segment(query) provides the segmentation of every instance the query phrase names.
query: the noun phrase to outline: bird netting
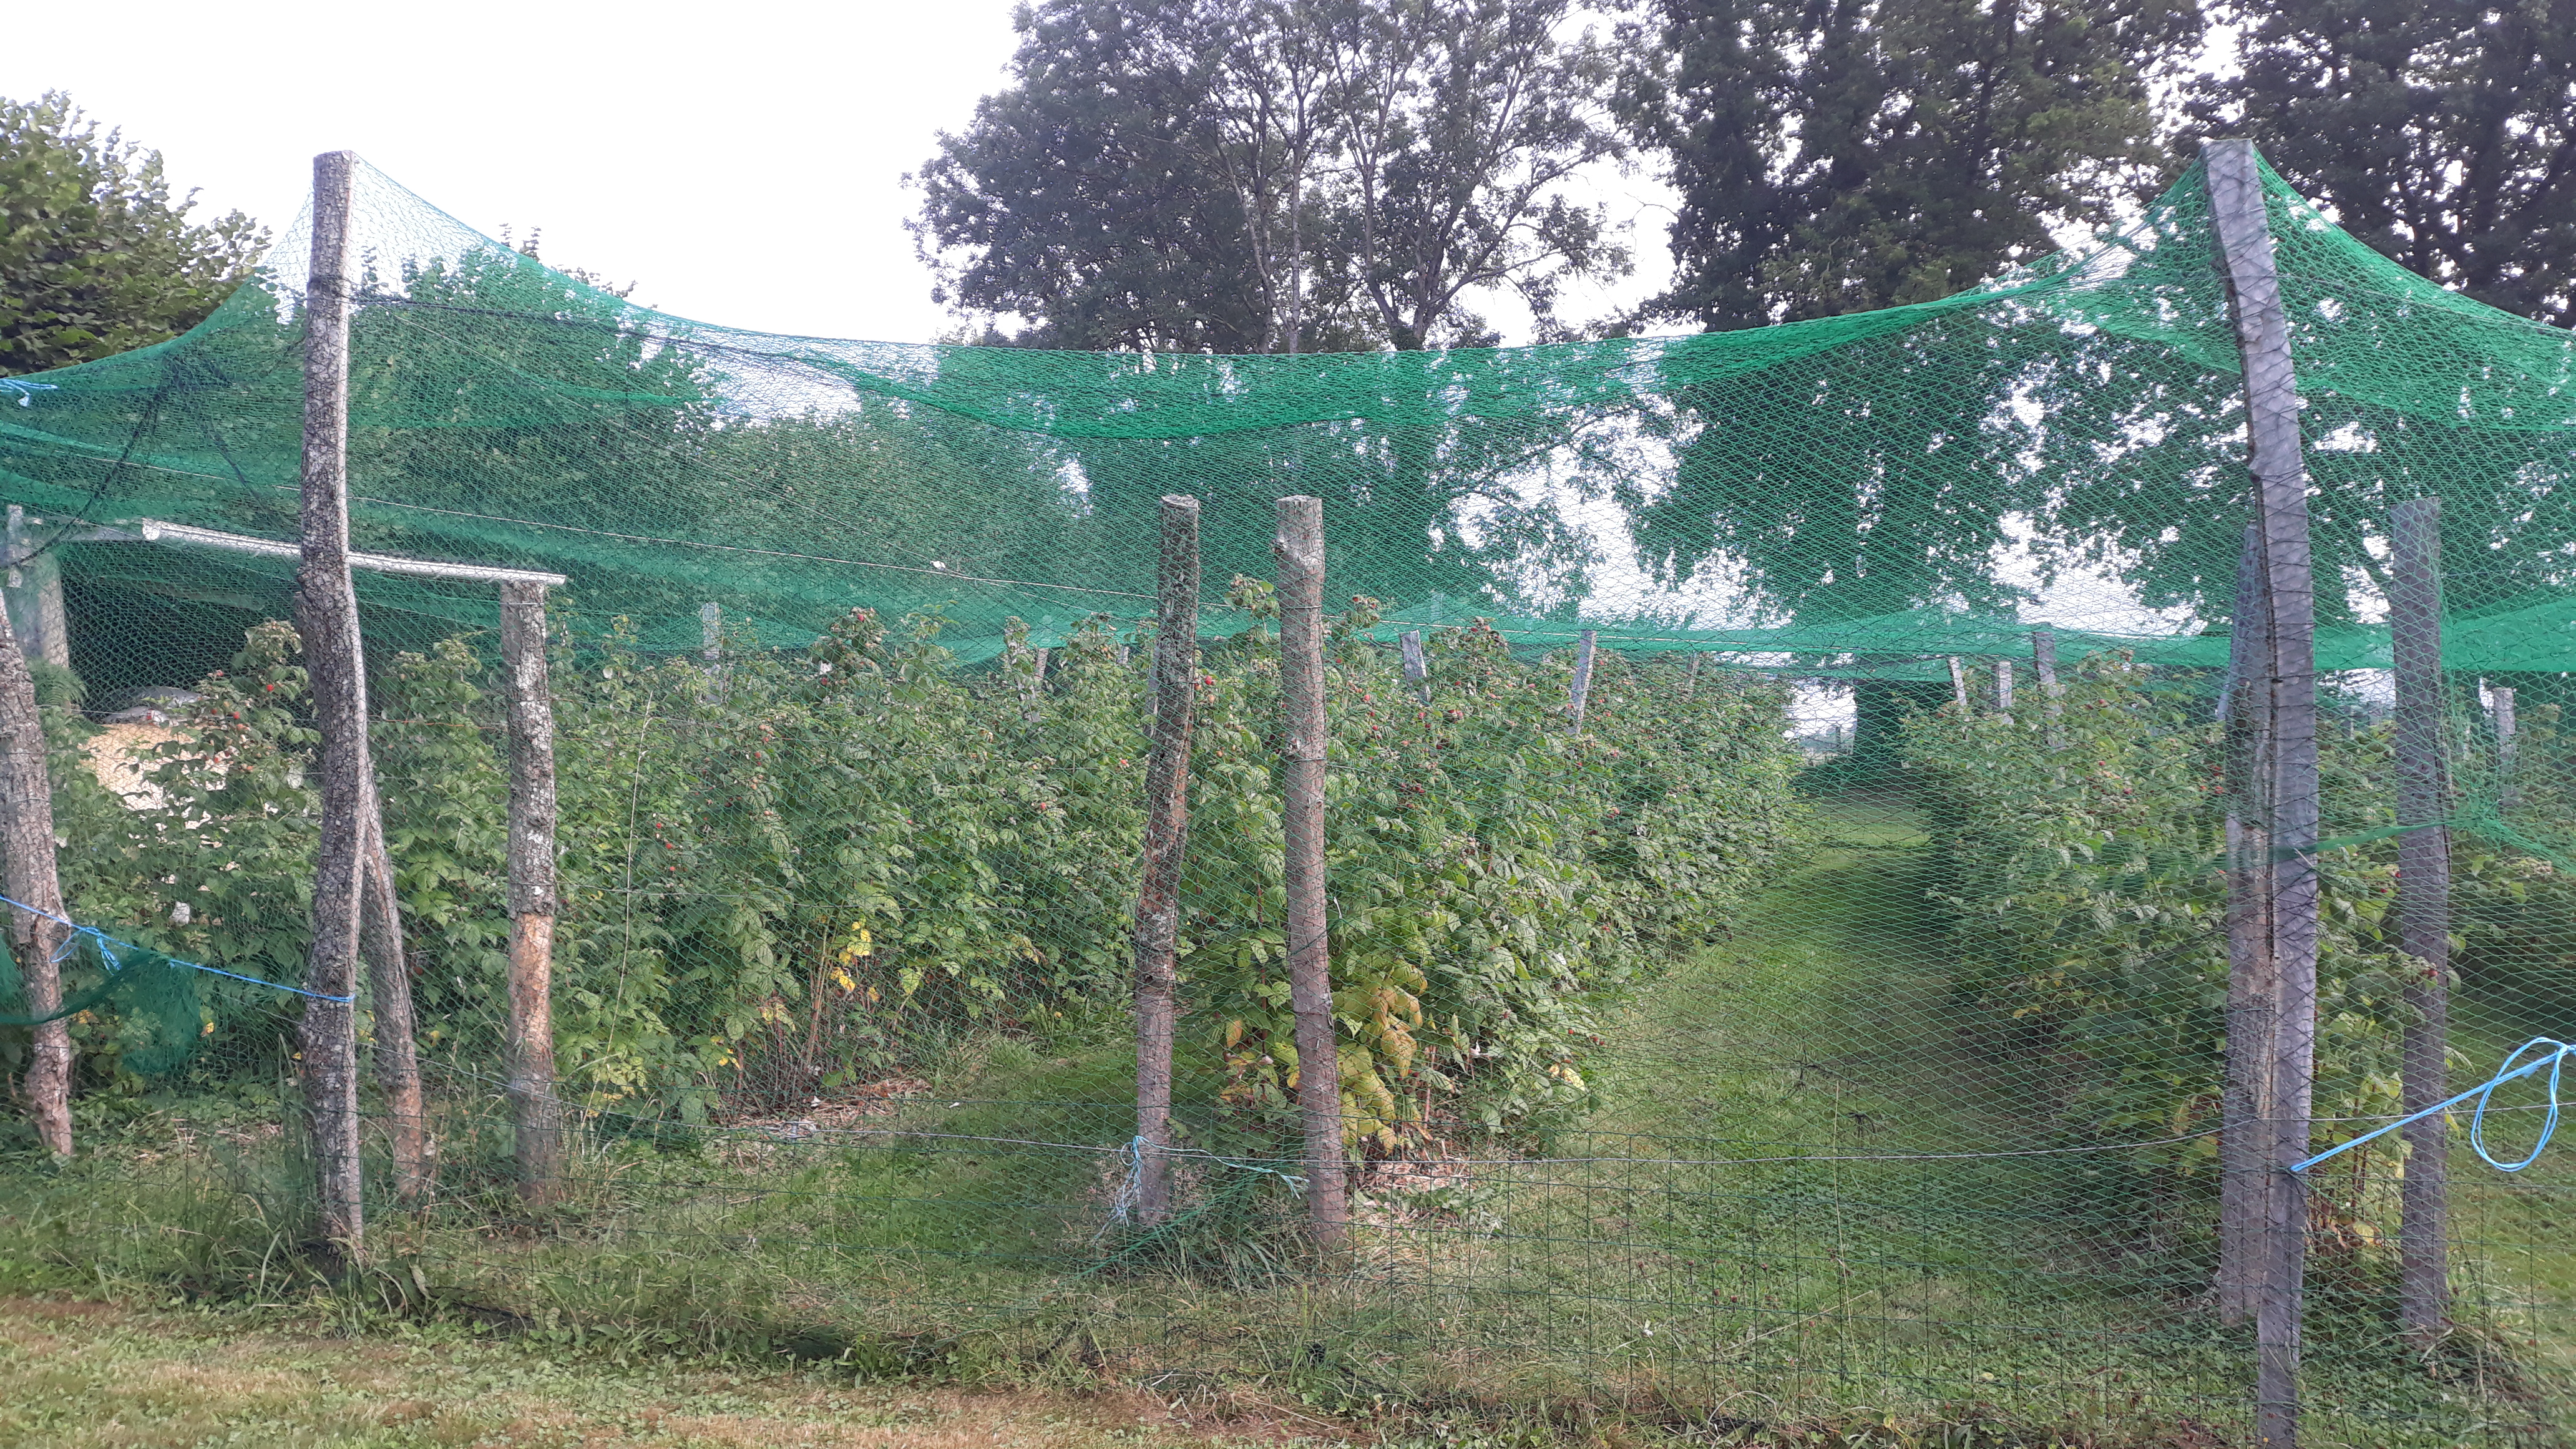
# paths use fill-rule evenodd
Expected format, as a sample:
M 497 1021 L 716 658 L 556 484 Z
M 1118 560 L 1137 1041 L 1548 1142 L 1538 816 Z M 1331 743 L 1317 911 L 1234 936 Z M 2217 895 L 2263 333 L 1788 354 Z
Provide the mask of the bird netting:
M 1057 1366 L 1183 1397 L 1258 1391 L 1340 1411 L 1404 1401 L 1453 1417 L 1584 1400 L 1715 1436 L 1948 1432 L 1919 1442 L 2251 1442 L 2255 1329 L 2230 1218 L 2231 1034 L 2243 1055 L 2244 699 L 2272 677 L 2246 661 L 2247 404 L 2239 328 L 2200 166 L 2120 232 L 1935 303 L 1740 331 L 1483 350 L 1237 357 L 868 343 L 759 334 L 658 314 L 542 266 L 361 169 L 346 468 L 383 829 L 426 1076 L 426 1161 L 370 1135 L 369 1232 L 397 1306 L 600 1331 L 749 1336 L 866 1371 Z M 2576 665 L 2576 340 L 2415 278 L 2350 237 L 2261 172 L 2298 393 L 2315 587 L 2317 952 L 2309 1144 L 2320 1152 L 2421 1107 L 2426 1040 L 2452 1092 L 2481 1083 L 2523 1041 L 2576 1036 L 2576 797 L 2562 712 Z M 168 345 L 0 385 L 0 489 L 17 507 L 9 608 L 46 692 L 68 915 L 158 954 L 293 986 L 311 938 L 315 720 L 293 610 L 305 385 L 302 227 L 211 321 Z M 2566 1166 L 2499 1173 L 2555 1121 L 2554 1078 L 2521 1078 L 2436 1144 L 2392 1132 L 2305 1173 L 2306 1430 L 2317 1443 L 2560 1442 L 2576 1348 Z M 159 1104 L 115 1146 L 9 1188 L 63 1225 L 42 1251 L 111 1271 L 240 1282 L 302 1228 L 293 1001 L 236 981 L 199 1004 L 194 1057 L 171 1052 L 168 1009 L 119 1011 L 105 960 L 67 957 L 85 1092 Z M 1323 503 L 1327 950 L 1351 1198 L 1348 1254 L 1319 1268 L 1305 1229 L 1283 835 L 1278 499 Z M 555 1094 L 572 1116 L 556 1181 L 531 1192 L 507 1072 L 512 910 L 498 570 L 561 577 L 546 603 L 560 884 L 551 930 Z M 1202 579 L 1167 1138 L 1139 1129 L 1132 966 L 1148 809 L 1162 499 L 1197 498 Z M 2396 720 L 2402 507 L 2438 499 L 2433 722 Z M 2401 857 L 2443 842 L 2443 946 L 2401 921 Z M 2453 1160 L 2441 1217 L 2425 1207 L 2428 1152 Z M 2436 1289 L 2408 1277 L 2437 1223 Z

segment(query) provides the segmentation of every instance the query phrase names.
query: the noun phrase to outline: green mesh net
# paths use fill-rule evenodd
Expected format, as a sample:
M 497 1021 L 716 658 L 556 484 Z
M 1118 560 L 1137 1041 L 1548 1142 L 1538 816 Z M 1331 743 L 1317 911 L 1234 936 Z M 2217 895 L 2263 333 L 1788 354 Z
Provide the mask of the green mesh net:
M 436 1171 L 404 1180 L 370 1137 L 370 1211 L 432 1308 L 818 1345 L 858 1368 L 1065 1369 L 1185 1398 L 1257 1393 L 1337 1410 L 1409 1402 L 1462 1418 L 1577 1398 L 1725 1442 L 2252 1443 L 2253 1331 L 2218 1288 L 2229 968 L 2231 638 L 2248 495 L 2239 347 L 2198 168 L 2119 234 L 1937 303 L 1737 332 L 1442 352 L 1229 358 L 867 343 L 749 333 L 647 311 L 540 266 L 361 169 L 349 480 L 378 773 L 430 1092 Z M 2323 896 L 2314 1146 L 2392 1121 L 2424 971 L 2396 942 L 2398 744 L 2390 721 L 2392 510 L 2438 497 L 2452 898 L 2451 1081 L 2471 1087 L 2523 1040 L 2576 1036 L 2576 803 L 2562 713 L 2576 661 L 2576 355 L 2569 337 L 2445 292 L 2357 244 L 2265 171 L 2310 476 L 2322 701 Z M 0 491 L 21 510 L 12 617 L 65 683 L 51 718 L 65 890 L 74 917 L 187 960 L 293 985 L 310 929 L 313 733 L 291 594 L 302 410 L 301 226 L 214 319 L 170 345 L 0 385 Z M 2563 1443 L 2576 1344 L 2565 1160 L 2496 1173 L 2454 1132 L 2443 1328 L 2400 1332 L 2398 1231 L 2410 1154 L 2390 1135 L 2316 1170 L 2308 1206 L 2307 1429 L 2317 1443 Z M 1330 947 L 1356 1226 L 1349 1263 L 1319 1277 L 1301 1247 L 1281 875 L 1274 502 L 1321 497 L 1328 553 Z M 549 600 L 564 884 L 552 958 L 560 1092 L 579 1120 L 564 1180 L 532 1198 L 514 1183 L 502 1053 L 509 929 L 494 585 L 453 565 L 561 575 Z M 1141 850 L 1159 499 L 1203 502 L 1203 656 L 1182 916 L 1173 1212 L 1138 1209 L 1129 965 Z M 115 994 L 190 977 L 138 962 L 81 998 L 85 1091 L 154 1074 L 171 1122 L 212 1121 L 296 1071 L 293 1002 L 226 984 L 227 1010 Z M 211 1242 L 291 1211 L 295 1146 L 94 1155 L 70 1170 L 99 1255 L 175 1273 L 175 1246 L 132 1227 L 184 1209 Z M 2487 1103 L 2488 1144 L 2509 1161 L 2555 1111 L 2528 1078 Z

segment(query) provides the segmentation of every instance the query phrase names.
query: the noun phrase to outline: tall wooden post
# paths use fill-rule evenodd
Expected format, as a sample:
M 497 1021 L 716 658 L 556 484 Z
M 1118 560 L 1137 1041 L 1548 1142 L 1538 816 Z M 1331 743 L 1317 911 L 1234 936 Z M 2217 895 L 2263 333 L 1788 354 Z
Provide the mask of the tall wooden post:
M 2013 709 L 2015 701 L 2015 668 L 2012 660 L 1998 657 L 1993 663 L 1993 693 L 1995 708 L 2000 712 L 2009 714 Z
M 2257 1313 L 2259 1442 L 2285 1449 L 2296 1444 L 2305 1258 L 2305 1184 L 2289 1167 L 2309 1155 L 2320 901 L 2315 851 L 2320 809 L 2315 705 L 2314 586 L 2296 380 L 2271 240 L 2260 166 L 2250 141 L 2221 139 L 2204 145 L 2205 177 L 2246 379 L 2249 466 L 2262 538 L 2271 627 L 2270 945 L 2280 993 L 2274 1045 L 2274 1187 L 2266 1206 L 2271 1261 Z
M 2034 675 L 2042 694 L 2045 747 L 2053 753 L 2062 747 L 2062 691 L 2058 680 L 2056 642 L 2053 626 L 2044 624 L 2032 629 Z
M 1970 713 L 1971 705 L 1965 671 L 1958 656 L 1949 656 L 1946 660 L 1949 676 L 1953 687 L 1954 701 L 1963 717 Z
M 1180 888 L 1188 829 L 1187 793 L 1198 669 L 1197 622 L 1200 582 L 1199 501 L 1172 494 L 1161 499 L 1161 544 L 1153 670 L 1155 712 L 1146 774 L 1146 821 L 1142 876 L 1134 927 L 1137 1070 L 1137 1222 L 1148 1227 L 1163 1220 L 1170 1212 L 1170 1125 L 1176 1004 L 1176 951 Z
M 69 668 L 67 615 L 61 583 L 59 554 L 51 547 L 38 543 L 31 534 L 23 505 L 9 504 L 6 511 L 6 605 L 21 653 L 30 662 L 41 661 L 59 668 Z
M 2439 499 L 2425 498 L 2399 503 L 2393 511 L 2390 607 L 2394 670 L 2398 824 L 2415 827 L 2398 836 L 2399 866 L 2396 907 L 2399 947 L 2413 962 L 2404 995 L 2408 1011 L 2402 1042 L 2402 1111 L 2412 1116 L 2446 1099 L 2450 864 L 2446 818 L 2451 784 L 2445 754 L 2446 701 L 2442 675 Z M 2408 1336 L 2422 1343 L 2441 1333 L 2447 1311 L 2447 1119 L 2437 1113 L 2402 1129 L 2408 1150 L 2402 1184 L 2400 1325 Z
M 2221 1189 L 2217 1301 L 2222 1322 L 2240 1323 L 2256 1312 L 2266 1261 L 2265 1209 L 2272 1177 L 2273 1038 L 2278 996 L 2269 947 L 2270 865 L 2268 850 L 2269 729 L 2269 619 L 2259 530 L 2248 526 L 2242 543 L 2231 623 L 2227 729 L 2226 926 L 2229 967 L 2220 1145 Z
M 516 1161 L 523 1200 L 533 1205 L 552 1200 L 562 1184 L 563 1149 L 551 1022 L 551 944 L 556 912 L 556 788 L 547 657 L 545 588 L 527 582 L 500 585 L 502 650 L 510 772 L 507 865 L 510 916 L 509 1011 L 504 1044 L 507 1094 L 512 1108 Z
M 74 1150 L 67 1094 L 74 1059 L 66 1022 L 46 1019 L 62 1007 L 57 955 L 69 932 L 56 918 L 65 915 L 59 882 L 46 746 L 33 680 L 5 609 L 0 609 L 0 854 L 4 854 L 7 895 L 34 910 L 9 911 L 9 949 L 20 971 L 23 1006 L 38 1022 L 23 1088 L 38 1138 L 53 1154 L 68 1155 Z
M 1708 656 L 1705 651 L 1693 651 L 1689 658 L 1684 685 L 1683 696 L 1690 699 L 1695 693 L 1696 685 Z
M 346 456 L 353 152 L 334 152 L 315 157 L 310 260 L 305 302 L 305 407 L 298 614 L 319 733 L 320 826 L 312 903 L 312 931 L 303 1017 L 300 1066 L 312 1130 L 322 1237 L 349 1261 L 363 1256 L 363 1211 L 354 1027 L 365 809 L 372 796 L 362 649 L 349 559 Z
M 1319 1252 L 1328 1264 L 1339 1261 L 1348 1236 L 1342 1105 L 1330 982 L 1324 837 L 1327 728 L 1323 649 L 1322 602 L 1325 555 L 1321 501 L 1302 494 L 1277 500 L 1276 591 L 1281 621 L 1282 764 L 1288 966 L 1298 1061 L 1298 1096 L 1303 1122 L 1310 1219 Z
M 1580 630 L 1576 662 L 1569 690 L 1568 710 L 1571 730 L 1577 737 L 1582 733 L 1589 688 L 1595 661 L 1597 635 L 1595 629 Z
M 1407 683 L 1413 687 L 1423 705 L 1427 708 L 1431 701 L 1431 691 L 1427 677 L 1427 664 L 1421 630 L 1407 630 L 1400 635 L 1402 666 Z
M 415 1014 L 398 898 L 382 825 L 380 793 L 372 788 L 361 816 L 363 840 L 360 948 L 366 966 L 373 1017 L 375 1066 L 386 1117 L 396 1200 L 406 1204 L 419 1202 L 430 1186 L 429 1141 L 417 1054 Z
M 2489 689 L 2495 742 L 2497 807 L 2501 812 L 2515 809 L 2520 802 L 2516 777 L 2517 753 L 2516 690 L 2509 686 L 2494 686 Z

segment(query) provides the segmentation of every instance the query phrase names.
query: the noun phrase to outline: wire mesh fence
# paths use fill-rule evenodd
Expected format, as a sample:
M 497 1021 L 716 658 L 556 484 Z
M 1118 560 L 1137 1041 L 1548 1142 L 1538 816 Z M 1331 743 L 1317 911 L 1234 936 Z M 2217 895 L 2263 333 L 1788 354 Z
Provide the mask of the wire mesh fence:
M 2245 154 L 2296 393 L 2247 387 L 2262 342 L 2199 167 L 2128 232 L 1938 304 L 1731 334 L 1388 356 L 1213 358 L 893 346 L 752 335 L 638 310 L 475 235 L 360 167 L 345 457 L 372 794 L 333 796 L 310 591 L 296 595 L 309 335 L 302 232 L 209 324 L 170 346 L 0 386 L 0 472 L 14 505 L 9 616 L 37 709 L 8 753 L 43 765 L 63 929 L 17 911 L 13 1069 L 68 1051 L 74 1155 L 25 1150 L 0 1177 L 16 1257 L 223 1298 L 316 1290 L 508 1328 L 759 1345 L 864 1371 L 1038 1372 L 1468 1418 L 1573 1403 L 1736 1441 L 1903 1432 L 1934 1442 L 2558 1444 L 2566 1435 L 2575 1272 L 2563 1158 L 2534 1152 L 2556 1120 L 2554 1067 L 2312 1164 L 2304 1161 L 2485 1081 L 2518 1045 L 2576 1035 L 2576 811 L 2561 713 L 2575 656 L 2565 339 L 2412 279 L 2335 230 Z M 351 1040 L 315 1027 L 317 929 L 337 908 L 361 935 Z M 358 1075 L 355 1197 L 333 1200 L 337 1127 L 307 1106 L 332 1052 Z M 317 840 L 335 798 L 382 836 L 353 836 L 355 908 L 317 898 Z M 2265 491 L 2264 428 L 2288 418 L 2292 492 Z M 1281 500 L 1321 524 L 1321 601 Z

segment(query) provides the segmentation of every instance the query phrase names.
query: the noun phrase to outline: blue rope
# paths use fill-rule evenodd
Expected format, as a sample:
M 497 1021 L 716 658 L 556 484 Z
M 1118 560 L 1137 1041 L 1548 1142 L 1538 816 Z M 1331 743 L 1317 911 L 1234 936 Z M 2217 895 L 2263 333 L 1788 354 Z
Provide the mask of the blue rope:
M 2495 1077 L 2476 1087 L 2293 1165 L 2290 1171 L 2303 1171 L 2381 1136 L 2444 1111 L 2473 1097 L 2479 1100 L 2468 1135 L 2472 1147 L 2488 1165 L 2506 1173 L 2519 1172 L 2536 1161 L 2552 1137 L 2560 1118 L 2559 1090 L 2563 1065 L 2569 1057 L 2576 1056 L 2576 1045 L 2540 1036 L 2509 1053 Z M 2549 1101 L 2540 1132 L 2528 1155 L 2513 1163 L 2499 1161 L 2486 1147 L 2483 1121 L 2494 1092 L 2506 1083 L 2544 1070 L 2548 1071 Z M 2545 1049 L 2545 1054 L 2516 1066 L 2523 1056 L 2537 1049 Z
M 0 378 L 0 390 L 15 391 L 18 395 L 18 405 L 22 407 L 32 406 L 33 392 L 59 390 L 58 385 L 31 382 L 13 378 Z
M 123 969 L 115 948 L 160 956 L 169 964 L 253 985 L 286 992 L 334 1004 L 347 1004 L 354 1001 L 354 995 L 331 995 L 167 956 L 108 935 L 95 927 L 82 925 L 57 914 L 0 895 L 0 903 L 57 922 L 75 933 L 57 949 L 52 959 L 58 964 L 71 949 L 77 939 L 85 937 L 91 940 L 111 971 Z

